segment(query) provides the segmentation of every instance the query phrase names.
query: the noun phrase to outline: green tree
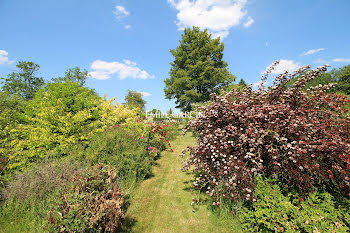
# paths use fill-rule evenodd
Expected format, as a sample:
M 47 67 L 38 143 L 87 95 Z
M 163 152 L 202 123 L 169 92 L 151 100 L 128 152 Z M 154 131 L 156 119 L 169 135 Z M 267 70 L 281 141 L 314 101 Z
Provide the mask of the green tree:
M 247 87 L 247 83 L 242 79 L 241 78 L 238 84 L 239 86 L 243 88 Z
M 147 101 L 143 100 L 142 95 L 140 92 L 129 90 L 127 90 L 127 94 L 125 97 L 125 105 L 132 109 L 134 108 L 138 108 L 143 111 L 145 110 L 145 106 L 146 102 Z
M 11 94 L 17 94 L 27 100 L 33 98 L 35 93 L 44 83 L 43 78 L 34 76 L 38 73 L 40 67 L 38 64 L 32 63 L 34 62 L 19 61 L 16 66 L 19 70 L 17 72 L 13 72 L 9 74 L 7 78 L 1 78 L 3 82 L 2 90 Z
M 202 31 L 197 27 L 185 29 L 179 46 L 174 50 L 169 50 L 174 57 L 174 61 L 170 63 L 172 65 L 169 73 L 170 77 L 165 80 L 165 88 L 164 90 L 166 99 L 175 99 L 177 106 L 175 106 L 183 111 L 192 111 L 192 103 L 204 102 L 210 100 L 210 93 L 219 93 L 219 90 L 226 87 L 234 81 L 235 77 L 228 71 L 227 64 L 223 59 L 224 44 L 219 39 L 212 39 L 210 33 L 206 30 Z
M 156 114 L 162 112 L 159 110 L 154 108 L 155 109 L 153 109 L 147 113 L 151 114 Z
M 168 116 L 172 116 L 173 112 L 172 108 L 170 108 L 167 112 Z
M 64 77 L 60 77 L 52 80 L 62 82 L 67 82 L 67 81 L 79 83 L 80 85 L 84 85 L 88 77 L 89 77 L 88 72 L 86 69 L 82 70 L 78 67 L 74 67 L 67 70 Z
M 336 78 L 338 82 L 337 89 L 339 91 L 347 95 L 350 95 L 350 64 L 339 69 L 337 73 L 336 71 Z

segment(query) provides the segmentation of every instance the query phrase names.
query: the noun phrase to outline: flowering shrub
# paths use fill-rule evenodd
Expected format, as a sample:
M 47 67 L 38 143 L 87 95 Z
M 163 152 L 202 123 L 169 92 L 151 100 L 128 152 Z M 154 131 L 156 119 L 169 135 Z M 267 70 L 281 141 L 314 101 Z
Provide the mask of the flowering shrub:
M 261 173 L 267 176 L 277 177 L 289 186 L 297 187 L 302 195 L 311 192 L 313 188 L 324 184 L 332 184 L 345 196 L 349 197 L 350 185 L 350 120 L 345 115 L 346 110 L 343 105 L 350 101 L 346 97 L 332 94 L 323 94 L 333 85 L 317 86 L 303 91 L 308 82 L 319 76 L 326 71 L 326 65 L 306 72 L 311 66 L 305 66 L 291 74 L 287 72 L 281 74 L 276 77 L 272 86 L 268 90 L 264 90 L 264 83 L 273 68 L 279 62 L 275 62 L 263 77 L 259 91 L 252 91 L 251 85 L 243 91 L 232 90 L 220 97 L 212 93 L 210 105 L 203 107 L 201 115 L 189 122 L 188 127 L 198 133 L 197 146 L 191 149 L 191 156 L 185 163 L 185 167 L 193 165 L 198 177 L 194 184 L 199 189 L 206 188 L 208 194 L 217 200 L 222 197 L 234 200 L 254 200 L 254 176 Z M 291 87 L 287 88 L 286 83 L 298 75 L 302 75 Z M 214 202 L 214 206 L 221 203 Z

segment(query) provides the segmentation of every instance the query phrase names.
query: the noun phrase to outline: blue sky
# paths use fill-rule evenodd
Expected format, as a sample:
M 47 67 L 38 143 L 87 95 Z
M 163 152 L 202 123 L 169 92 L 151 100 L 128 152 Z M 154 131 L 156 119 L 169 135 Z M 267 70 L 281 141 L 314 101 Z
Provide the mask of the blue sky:
M 106 94 L 108 98 L 115 97 L 122 103 L 127 89 L 144 92 L 147 109 L 157 108 L 163 111 L 175 106 L 174 102 L 164 99 L 164 79 L 168 77 L 169 64 L 173 59 L 169 50 L 178 47 L 183 27 L 196 26 L 206 28 L 214 35 L 221 35 L 225 44 L 224 59 L 229 63 L 229 69 L 238 79 L 243 78 L 249 83 L 258 83 L 261 72 L 277 59 L 282 59 L 277 71 L 294 69 L 301 65 L 310 64 L 314 67 L 327 63 L 333 68 L 350 64 L 350 1 L 346 0 L 242 0 L 238 1 L 228 0 L 95 0 L 0 0 L 0 76 L 5 77 L 16 69 L 15 65 L 18 60 L 33 61 L 41 66 L 39 75 L 47 79 L 64 75 L 65 70 L 76 66 L 88 70 L 92 76 L 86 84 L 101 95 Z

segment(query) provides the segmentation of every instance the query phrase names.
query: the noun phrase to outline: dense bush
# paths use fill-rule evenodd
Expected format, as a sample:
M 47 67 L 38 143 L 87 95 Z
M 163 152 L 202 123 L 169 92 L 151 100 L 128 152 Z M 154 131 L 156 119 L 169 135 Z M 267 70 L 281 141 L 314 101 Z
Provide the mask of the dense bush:
M 258 91 L 252 91 L 251 85 L 242 92 L 234 90 L 221 96 L 211 95 L 211 103 L 202 109 L 202 114 L 194 120 L 189 122 L 189 128 L 193 129 L 198 133 L 197 146 L 192 149 L 190 159 L 185 162 L 185 166 L 193 165 L 199 176 L 194 184 L 197 188 L 206 188 L 208 194 L 218 201 L 220 197 L 236 200 L 255 200 L 254 193 L 254 176 L 260 173 L 270 176 L 277 177 L 291 187 L 296 187 L 302 195 L 313 191 L 315 187 L 325 184 L 349 198 L 350 184 L 350 123 L 349 118 L 344 116 L 345 111 L 344 104 L 348 101 L 346 97 L 332 94 L 324 94 L 325 90 L 332 85 L 311 87 L 306 92 L 302 91 L 306 84 L 326 71 L 326 66 L 308 71 L 297 80 L 290 88 L 286 88 L 286 83 L 309 68 L 307 65 L 292 74 L 286 72 L 277 76 L 272 87 L 264 91 L 264 85 L 267 75 L 263 77 L 261 86 Z M 221 205 L 217 201 L 213 205 Z M 274 68 L 270 67 L 267 74 Z
M 57 231 L 62 232 L 115 232 L 118 227 L 123 216 L 122 207 L 124 201 L 123 198 L 123 194 L 120 190 L 116 182 L 116 169 L 111 169 L 101 164 L 99 164 L 87 170 L 87 172 L 73 177 L 71 181 L 64 191 L 59 199 L 57 204 L 49 213 L 49 225 Z
M 30 165 L 34 162 L 46 158 L 61 157 L 67 154 L 71 145 L 80 142 L 85 142 L 89 135 L 102 130 L 106 127 L 136 116 L 136 111 L 128 109 L 121 105 L 114 105 L 112 100 L 101 99 L 94 91 L 74 82 L 60 82 L 49 84 L 37 92 L 32 100 L 28 101 L 23 114 L 22 113 L 23 122 L 9 132 L 13 135 L 12 140 L 8 142 L 8 147 L 0 149 L 0 153 L 9 154 L 7 169 L 9 172 L 22 169 Z
M 75 145 L 71 151 L 70 156 L 78 158 L 87 161 L 92 164 L 104 163 L 113 166 L 117 171 L 117 176 L 120 180 L 120 182 L 127 185 L 137 181 L 141 181 L 146 177 L 151 175 L 151 167 L 157 153 L 153 153 L 146 149 L 146 138 L 140 138 L 140 136 L 126 129 L 119 128 L 117 129 L 107 129 L 100 133 L 91 136 L 88 140 L 88 145 Z
M 350 225 L 349 203 L 345 206 L 336 206 L 332 196 L 326 192 L 315 192 L 303 200 L 302 198 L 298 198 L 297 194 L 285 196 L 281 192 L 280 187 L 270 180 L 265 179 L 260 175 L 255 177 L 255 183 L 256 185 L 254 194 L 257 200 L 251 206 L 243 208 L 239 216 L 242 222 L 242 228 L 247 232 L 311 232 L 348 232 Z
M 139 121 L 115 126 L 114 128 L 107 128 L 102 132 L 92 135 L 88 138 L 86 143 L 74 145 L 70 150 L 69 156 L 81 159 L 95 165 L 99 163 L 109 164 L 117 169 L 117 176 L 121 184 L 128 186 L 139 181 L 141 181 L 146 177 L 150 176 L 152 171 L 151 169 L 153 162 L 160 152 L 170 145 L 168 142 L 168 138 L 172 138 L 175 131 L 173 126 L 165 124 L 158 124 L 146 123 Z

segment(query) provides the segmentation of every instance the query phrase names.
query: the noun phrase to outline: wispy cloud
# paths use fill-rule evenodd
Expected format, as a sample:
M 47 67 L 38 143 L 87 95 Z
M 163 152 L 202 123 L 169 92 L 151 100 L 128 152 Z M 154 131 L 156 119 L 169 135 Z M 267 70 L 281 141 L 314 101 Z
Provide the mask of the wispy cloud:
M 14 62 L 14 61 L 9 60 L 8 56 L 8 52 L 4 50 L 0 50 L 0 64 L 10 64 Z
M 251 26 L 254 22 L 254 19 L 249 16 L 247 21 L 242 25 L 247 28 Z
M 116 19 L 123 25 L 124 25 L 125 30 L 126 29 L 130 29 L 131 27 L 131 25 L 127 24 L 124 23 L 124 18 L 125 18 L 130 15 L 130 13 L 125 7 L 120 5 L 116 5 L 114 10 L 113 12 L 114 14 Z
M 332 62 L 339 62 L 350 63 L 350 58 L 336 58 L 332 60 L 334 61 Z
M 130 15 L 130 12 L 126 10 L 124 6 L 118 5 L 117 6 L 116 4 L 115 9 L 113 12 L 115 16 L 118 20 L 122 20 L 121 19 L 126 17 Z
M 214 35 L 218 35 L 226 37 L 229 33 L 230 28 L 240 25 L 247 14 L 247 10 L 244 9 L 247 2 L 247 0 L 196 0 L 192 1 L 188 0 L 168 0 L 168 3 L 176 9 L 178 10 L 177 19 L 176 23 L 180 31 L 187 27 L 197 26 L 202 29 L 207 28 Z M 248 28 L 254 21 L 251 17 L 248 17 L 248 21 L 243 25 Z
M 100 60 L 95 60 L 91 65 L 91 69 L 93 69 L 93 71 L 89 72 L 90 76 L 93 78 L 101 80 L 105 80 L 111 78 L 112 76 L 116 76 L 120 79 L 130 78 L 137 79 L 144 79 L 153 78 L 154 76 L 149 74 L 148 72 L 139 68 L 136 63 L 129 60 L 123 60 L 123 62 L 118 62 L 116 61 L 112 62 L 108 62 Z
M 146 97 L 151 95 L 151 94 L 147 92 L 143 92 L 139 91 L 140 94 L 141 92 L 141 95 Z
M 318 48 L 316 49 L 311 49 L 300 54 L 300 56 L 304 56 L 311 55 L 317 53 L 321 51 L 323 51 L 326 49 L 324 48 Z

